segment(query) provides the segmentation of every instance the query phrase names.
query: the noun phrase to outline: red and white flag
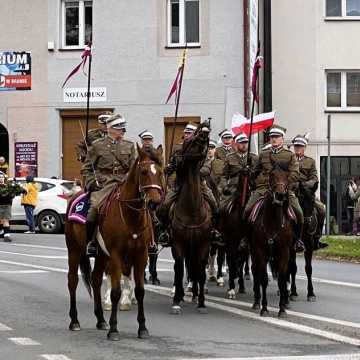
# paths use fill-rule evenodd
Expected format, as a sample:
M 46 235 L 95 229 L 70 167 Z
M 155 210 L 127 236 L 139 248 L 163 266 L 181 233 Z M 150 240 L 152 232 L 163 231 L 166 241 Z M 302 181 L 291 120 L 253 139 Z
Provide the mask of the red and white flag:
M 65 80 L 62 86 L 63 87 L 64 87 L 70 78 L 78 72 L 81 67 L 85 67 L 87 60 L 91 55 L 91 43 L 88 43 L 90 44 L 86 45 L 84 50 L 81 56 L 82 60 L 70 73 Z
M 254 116 L 253 121 L 252 129 L 251 133 L 254 134 L 266 129 L 267 128 L 272 126 L 274 122 L 275 116 L 275 112 L 270 112 L 268 113 L 264 113 Z M 246 133 L 249 137 L 250 133 L 251 120 L 245 117 L 239 113 L 233 115 L 231 128 L 234 136 L 242 132 Z
M 167 98 L 166 103 L 166 105 L 175 93 L 175 104 L 177 101 L 177 93 L 179 86 L 181 72 L 183 71 L 183 66 L 180 66 L 179 68 L 175 79 L 170 90 L 170 92 Z

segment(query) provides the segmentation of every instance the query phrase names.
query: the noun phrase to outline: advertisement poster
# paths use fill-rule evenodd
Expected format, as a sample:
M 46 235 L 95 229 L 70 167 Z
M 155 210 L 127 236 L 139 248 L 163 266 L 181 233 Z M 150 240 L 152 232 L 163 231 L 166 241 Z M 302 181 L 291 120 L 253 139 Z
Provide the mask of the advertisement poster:
M 31 175 L 37 178 L 38 172 L 38 142 L 15 142 L 15 177 L 25 177 Z
M 31 52 L 0 51 L 0 52 L 0 91 L 31 90 Z

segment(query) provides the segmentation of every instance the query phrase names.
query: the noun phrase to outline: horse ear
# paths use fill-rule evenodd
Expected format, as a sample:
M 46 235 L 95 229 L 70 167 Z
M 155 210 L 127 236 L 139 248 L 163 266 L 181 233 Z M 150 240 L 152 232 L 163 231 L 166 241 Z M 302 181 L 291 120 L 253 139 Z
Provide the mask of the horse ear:
M 137 147 L 137 152 L 140 158 L 143 158 L 144 156 L 144 152 L 142 148 L 140 147 L 138 143 L 136 143 Z
M 156 149 L 159 156 L 162 156 L 163 154 L 163 148 L 161 144 L 156 148 L 158 149 Z

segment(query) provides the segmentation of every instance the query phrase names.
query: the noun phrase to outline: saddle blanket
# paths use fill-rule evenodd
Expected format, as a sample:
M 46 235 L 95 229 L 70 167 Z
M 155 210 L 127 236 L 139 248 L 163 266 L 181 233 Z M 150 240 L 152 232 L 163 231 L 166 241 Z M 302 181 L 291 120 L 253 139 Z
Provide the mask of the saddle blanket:
M 90 195 L 88 192 L 82 194 L 75 199 L 71 205 L 68 214 L 67 220 L 69 221 L 73 221 L 81 224 L 85 224 L 86 222 L 87 215 L 90 207 Z

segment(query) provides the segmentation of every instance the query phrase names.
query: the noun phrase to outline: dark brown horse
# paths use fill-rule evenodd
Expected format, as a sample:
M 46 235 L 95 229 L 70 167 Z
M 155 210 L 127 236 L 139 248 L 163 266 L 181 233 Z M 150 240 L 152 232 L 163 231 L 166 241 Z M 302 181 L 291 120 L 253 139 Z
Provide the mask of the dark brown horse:
M 312 187 L 305 186 L 300 183 L 298 196 L 300 204 L 304 214 L 304 225 L 302 238 L 305 248 L 304 254 L 305 262 L 305 270 L 308 282 L 307 289 L 307 300 L 313 302 L 317 300 L 314 292 L 312 281 L 312 259 L 314 248 L 314 237 L 317 227 L 317 218 L 315 208 L 315 194 L 318 187 L 318 182 Z M 296 259 L 296 254 L 295 249 L 291 249 L 289 265 L 289 276 L 291 277 L 290 300 L 295 301 L 297 296 L 296 279 L 297 268 Z
M 265 317 L 268 313 L 267 306 L 267 289 L 268 281 L 267 264 L 270 263 L 273 273 L 276 273 L 278 278 L 278 286 L 280 294 L 279 311 L 279 317 L 286 316 L 286 307 L 288 296 L 286 283 L 290 249 L 293 245 L 292 227 L 292 223 L 288 213 L 289 198 L 287 173 L 276 164 L 274 168 L 271 172 L 269 179 L 269 190 L 265 195 L 262 207 L 258 216 L 253 224 L 250 249 L 251 253 L 253 280 L 254 298 L 253 309 L 260 309 L 260 299 L 262 304 L 260 314 Z M 262 297 L 259 289 L 262 288 Z
M 199 312 L 206 312 L 204 291 L 204 287 L 206 279 L 206 266 L 209 253 L 210 241 L 211 223 L 212 223 L 210 206 L 203 196 L 200 174 L 200 169 L 207 153 L 209 138 L 209 129 L 208 124 L 201 124 L 196 131 L 191 139 L 185 142 L 183 146 L 183 162 L 181 169 L 177 169 L 177 175 L 181 180 L 181 188 L 176 202 L 171 215 L 171 227 L 173 243 L 172 252 L 175 262 L 174 268 L 175 274 L 175 292 L 171 312 L 174 314 L 181 314 L 181 302 L 184 296 L 183 282 L 184 270 L 184 260 L 185 260 L 189 276 L 193 284 L 193 298 L 194 302 L 198 297 L 198 308 Z
M 244 187 L 244 182 L 245 178 L 244 174 L 240 174 L 236 192 L 235 192 L 227 209 L 225 209 L 221 215 L 221 230 L 224 236 L 226 247 L 225 245 L 227 263 L 229 270 L 229 288 L 227 291 L 227 297 L 234 300 L 236 296 L 235 287 L 235 279 L 238 277 L 239 293 L 245 293 L 244 272 L 244 267 L 249 256 L 249 249 L 239 245 L 248 235 L 248 226 L 243 217 L 244 206 L 242 203 L 242 199 Z M 248 187 L 247 191 L 248 195 L 250 191 Z
M 150 209 L 154 209 L 160 202 L 164 183 L 161 158 L 163 149 L 144 151 L 138 147 L 138 157 L 131 169 L 124 184 L 114 189 L 100 210 L 99 227 L 100 238 L 103 239 L 102 250 L 96 259 L 94 269 L 92 273 L 90 263 L 86 256 L 86 247 L 85 226 L 72 222 L 66 222 L 66 240 L 69 256 L 69 279 L 71 330 L 79 330 L 80 326 L 77 318 L 76 301 L 77 272 L 79 264 L 86 285 L 89 290 L 91 285 L 94 293 L 94 311 L 97 318 L 97 329 L 108 330 L 108 326 L 104 318 L 101 300 L 101 285 L 104 271 L 106 267 L 111 277 L 112 287 L 111 294 L 112 308 L 108 338 L 112 340 L 118 340 L 117 321 L 117 309 L 121 293 L 120 284 L 120 275 L 129 276 L 132 268 L 134 268 L 135 292 L 138 304 L 138 320 L 139 324 L 138 337 L 148 337 L 148 332 L 146 328 L 143 304 L 144 292 L 144 273 L 147 260 L 147 248 L 153 241 L 153 235 L 152 220 L 150 216 Z

